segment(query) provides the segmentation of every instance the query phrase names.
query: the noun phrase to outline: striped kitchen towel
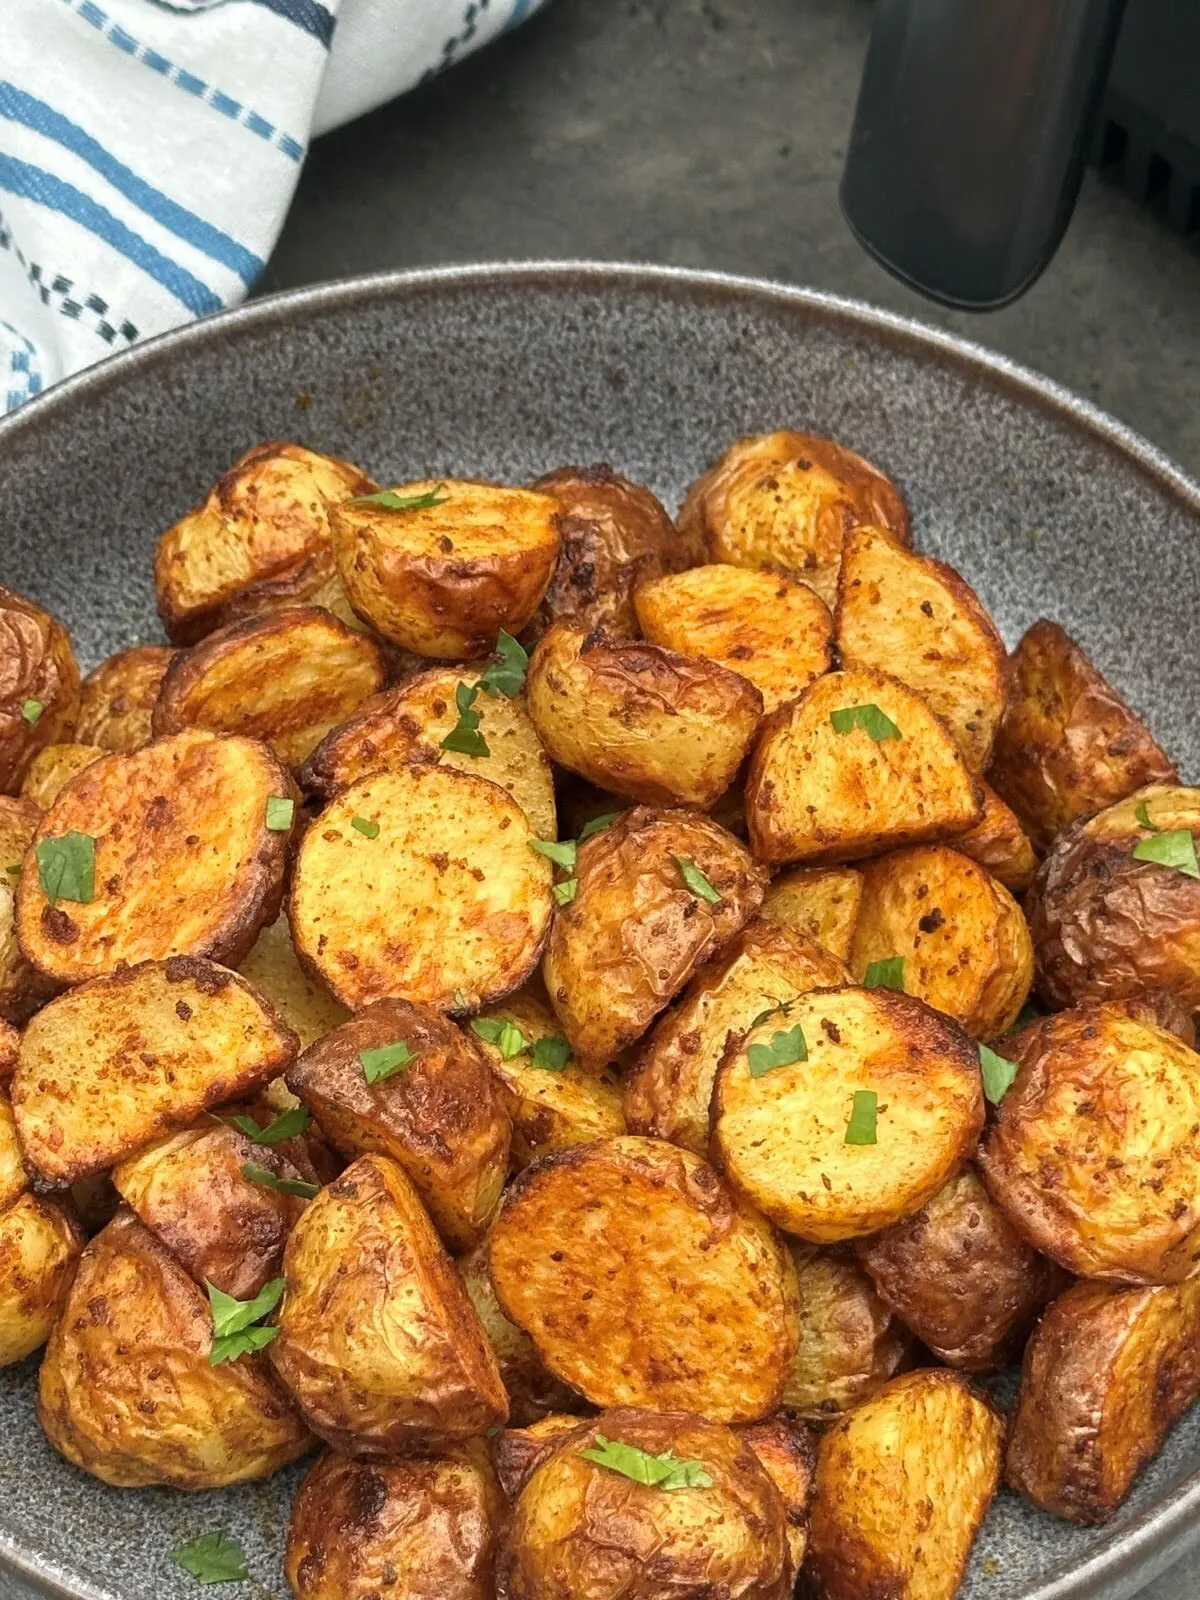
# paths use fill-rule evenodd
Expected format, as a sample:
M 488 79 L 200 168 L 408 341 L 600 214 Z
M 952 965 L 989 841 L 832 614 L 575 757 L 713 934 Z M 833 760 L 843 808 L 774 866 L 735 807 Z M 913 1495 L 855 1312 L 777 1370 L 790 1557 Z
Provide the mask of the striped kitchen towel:
M 240 301 L 255 282 L 279 233 L 310 138 L 394 97 L 530 15 L 542 0 L 0 0 L 0 410 L 11 410 L 59 379 L 145 337 Z

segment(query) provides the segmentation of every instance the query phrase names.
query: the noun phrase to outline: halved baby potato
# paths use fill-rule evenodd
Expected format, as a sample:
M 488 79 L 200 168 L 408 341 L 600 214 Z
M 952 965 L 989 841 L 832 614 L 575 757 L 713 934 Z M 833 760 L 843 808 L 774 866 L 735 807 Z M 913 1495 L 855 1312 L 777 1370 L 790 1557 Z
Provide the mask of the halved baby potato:
M 577 1393 L 550 1373 L 541 1361 L 529 1336 L 504 1315 L 493 1289 L 488 1264 L 488 1245 L 486 1240 L 456 1262 L 469 1296 L 495 1356 L 500 1374 L 508 1395 L 510 1427 L 518 1428 L 534 1423 L 547 1415 L 580 1410 L 584 1403 Z
M 9 1022 L 0 1021 L 0 1084 L 7 1084 L 16 1068 L 19 1048 L 19 1033 Z
M 86 1241 L 69 1205 L 26 1192 L 19 1195 L 0 1212 L 0 1368 L 24 1359 L 46 1342 L 57 1319 L 73 1270 Z
M 56 619 L 28 598 L 0 586 L 0 795 L 18 793 L 31 761 L 43 747 L 72 739 L 80 701 L 80 676 L 67 629 Z
M 28 1187 L 29 1179 L 17 1133 L 15 1118 L 9 1097 L 5 1090 L 0 1090 L 0 1209 L 10 1204 Z
M 176 653 L 169 647 L 148 645 L 124 649 L 105 659 L 83 679 L 75 737 L 78 741 L 112 751 L 130 751 L 148 742 L 152 736 L 151 720 L 161 681 Z
M 100 746 L 72 742 L 48 745 L 39 750 L 27 769 L 20 791 L 21 797 L 45 812 L 51 807 L 66 784 L 76 775 L 108 752 Z
M 0 795 L 0 1022 L 22 1023 L 55 992 L 56 986 L 37 971 L 20 949 L 16 929 L 16 892 L 28 849 L 42 815 L 38 807 L 25 799 Z M 29 870 L 37 871 L 33 858 L 29 856 Z
M 816 942 L 842 963 L 849 962 L 862 890 L 862 872 L 852 867 L 801 867 L 782 872 L 772 880 L 765 893 L 760 913 L 765 920 L 779 924 Z
M 1014 812 L 985 781 L 979 779 L 978 788 L 982 795 L 982 813 L 979 821 L 970 829 L 954 837 L 954 848 L 977 863 L 1014 894 L 1023 892 L 1033 883 L 1037 868 L 1037 859 L 1031 843 Z
M 752 849 L 759 859 L 774 862 L 838 862 L 872 856 L 904 844 L 951 837 L 979 822 L 982 808 L 979 790 L 951 733 L 917 694 L 886 673 L 857 667 L 823 676 L 799 699 L 781 708 L 767 722 L 752 757 L 746 785 L 746 809 Z
M 810 1432 L 803 1424 L 780 1416 L 740 1429 L 742 1439 L 748 1444 L 778 1491 L 783 1502 L 787 1520 L 786 1538 L 791 1558 L 791 1573 L 799 1573 L 807 1546 L 808 1509 L 815 1466 L 815 1450 Z
M 295 952 L 287 916 L 281 914 L 275 921 L 263 929 L 248 955 L 239 964 L 238 971 L 274 1008 L 283 1020 L 298 1036 L 301 1050 L 306 1048 L 349 1019 L 350 1012 L 329 994 L 325 987 L 302 969 Z

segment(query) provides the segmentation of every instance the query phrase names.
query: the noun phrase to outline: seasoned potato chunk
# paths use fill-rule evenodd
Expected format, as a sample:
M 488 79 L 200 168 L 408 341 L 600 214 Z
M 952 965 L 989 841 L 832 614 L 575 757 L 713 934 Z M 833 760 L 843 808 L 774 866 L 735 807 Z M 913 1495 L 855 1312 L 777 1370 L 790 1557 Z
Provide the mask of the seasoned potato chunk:
M 288 909 L 295 945 L 302 964 L 320 976 L 338 1000 L 353 1009 L 384 997 L 397 996 L 443 1009 L 473 1009 L 518 988 L 536 965 L 551 917 L 552 866 L 529 846 L 534 836 L 526 812 L 505 790 L 485 779 L 447 767 L 419 765 L 367 775 L 337 795 L 305 835 L 298 853 Z
M 850 1255 L 793 1244 L 800 1304 L 800 1337 L 796 1357 L 780 1403 L 784 1413 L 818 1424 L 826 1424 L 877 1392 L 897 1371 L 911 1363 L 914 1341 L 909 1331 L 881 1300 L 866 1273 Z
M 0 1209 L 10 1204 L 28 1186 L 28 1177 L 17 1133 L 15 1118 L 7 1092 L 0 1090 Z
M 506 1316 L 529 1334 L 546 1367 L 596 1405 L 655 1405 L 667 1410 L 687 1408 L 720 1421 L 753 1421 L 776 1408 L 797 1349 L 797 1314 L 794 1270 L 786 1250 L 763 1219 L 735 1202 L 710 1167 L 688 1152 L 655 1140 L 627 1136 L 561 1151 L 526 1169 L 509 1189 L 490 1237 L 490 1270 L 496 1296 Z
M 345 1453 L 364 1456 L 423 1453 L 460 1443 L 505 1420 L 508 1404 L 496 1361 L 464 1287 L 402 1168 L 382 1155 L 362 1156 L 312 1202 L 291 1233 L 285 1256 L 287 1291 L 278 1317 L 279 1337 L 268 1347 L 271 1359 L 314 1432 Z
M 751 1448 L 780 1494 L 787 1517 L 787 1537 L 793 1573 L 799 1571 L 807 1546 L 808 1506 L 815 1466 L 815 1451 L 809 1430 L 796 1422 L 778 1417 L 744 1427 L 741 1431 L 742 1437 Z
M 575 896 L 555 916 L 544 960 L 544 977 L 551 1002 L 569 1041 L 582 1057 L 604 1062 L 635 1041 L 702 963 L 710 960 L 753 914 L 762 898 L 766 875 L 737 842 L 710 820 L 689 811 L 653 811 L 639 806 L 578 846 Z
M 746 787 L 746 810 L 752 849 L 758 858 L 772 862 L 835 862 L 871 856 L 899 846 L 962 833 L 981 819 L 981 796 L 948 729 L 912 691 L 885 673 L 860 668 L 828 674 L 817 680 L 801 698 L 781 708 L 768 721 L 752 756 Z
M 10 1365 L 30 1355 L 46 1341 L 55 1322 L 73 1270 L 85 1242 L 83 1233 L 66 1205 L 23 1192 L 0 1212 L 0 1366 Z
M 718 1072 L 713 1100 L 713 1159 L 739 1192 L 787 1232 L 820 1244 L 873 1233 L 920 1209 L 944 1185 L 972 1149 L 984 1123 L 984 1105 L 977 1052 L 959 1030 L 920 1002 L 889 990 L 849 988 L 800 996 L 781 1014 L 766 1019 L 727 1050 Z
M 552 760 L 605 789 L 650 804 L 683 804 L 710 809 L 731 784 L 763 715 L 762 697 L 750 681 L 713 662 L 633 640 L 612 640 L 560 622 L 543 636 L 532 656 L 527 677 L 527 704 L 537 733 Z
M 98 746 L 76 743 L 46 745 L 37 753 L 27 770 L 21 788 L 21 797 L 44 811 L 51 807 L 63 788 L 74 776 L 108 752 Z
M 516 636 L 531 619 L 546 591 L 559 553 L 561 509 L 551 496 L 530 491 L 467 481 L 424 481 L 400 485 L 389 493 L 396 504 L 382 504 L 379 499 L 342 501 L 332 512 L 333 546 L 339 573 L 353 609 L 383 636 L 421 656 L 454 660 L 482 656 L 494 649 L 499 629 Z
M 323 986 L 303 971 L 296 955 L 287 918 L 283 914 L 261 932 L 254 946 L 238 967 L 241 974 L 274 1008 L 299 1038 L 301 1048 L 305 1049 L 348 1019 L 350 1013 Z
M 1143 723 L 1102 676 L 1083 651 L 1057 623 L 1041 619 L 1026 632 L 1012 655 L 1010 701 L 997 737 L 987 777 L 1016 814 L 1038 850 L 1045 850 L 1070 823 L 1091 815 L 1150 784 L 1175 782 L 1176 770 Z
M 856 526 L 873 526 L 902 546 L 911 542 L 907 508 L 892 482 L 870 463 L 834 441 L 794 431 L 783 430 L 738 440 L 690 487 L 678 520 L 682 535 L 704 541 L 711 560 L 747 567 L 780 569 L 805 580 L 832 608 L 845 538 Z
M 533 1473 L 569 1440 L 577 1442 L 586 1436 L 590 1422 L 574 1414 L 551 1413 L 524 1427 L 509 1426 L 494 1437 L 493 1456 L 499 1483 L 510 1503 L 515 1501 Z
M 917 692 L 953 732 L 973 773 L 984 769 L 1007 701 L 1007 658 L 1003 641 L 977 596 L 952 567 L 902 548 L 878 529 L 860 528 L 849 533 L 844 544 L 835 618 L 837 643 L 843 663 L 887 670 Z
M 112 751 L 131 751 L 148 742 L 151 737 L 151 720 L 161 681 L 175 654 L 171 648 L 151 645 L 130 647 L 106 658 L 82 680 L 80 708 L 75 733 L 76 740 Z
M 44 746 L 72 739 L 79 707 L 81 677 L 65 627 L 32 601 L 0 585 L 0 795 L 18 793 L 31 761 Z
M 155 554 L 154 577 L 159 613 L 169 638 L 180 644 L 192 644 L 221 621 L 221 610 L 236 598 L 254 594 L 259 585 L 276 583 L 308 567 L 328 568 L 330 556 L 329 505 L 345 498 L 370 492 L 374 486 L 355 466 L 291 443 L 269 440 L 252 448 L 221 478 L 203 502 L 162 535 Z
M 1172 1422 L 1200 1396 L 1200 1281 L 1180 1285 L 1122 1289 L 1095 1283 L 1075 1284 L 1050 1307 L 1027 1346 L 1018 1405 L 1006 1456 L 1006 1481 L 1038 1506 L 1083 1526 L 1107 1521 L 1124 1500 L 1141 1469 L 1153 1458 Z
M 1004 1032 L 1014 1021 L 1027 998 L 1033 975 L 1033 946 L 1021 909 L 1008 891 L 979 866 L 952 848 L 929 844 L 895 852 L 870 862 L 864 870 L 863 890 L 850 965 L 859 983 L 875 964 L 897 958 L 903 961 L 901 987 L 961 1024 L 973 1037 L 990 1039 Z
M 147 962 L 83 984 L 48 1004 L 25 1028 L 11 1090 L 18 1130 L 28 1160 L 48 1182 L 63 1186 L 108 1167 L 170 1130 L 186 1126 L 206 1109 L 242 1093 L 283 1070 L 295 1054 L 297 1038 L 239 976 L 200 958 L 176 957 L 164 962 Z
M 1013 893 L 1021 893 L 1030 887 L 1036 873 L 1037 861 L 1032 845 L 1015 814 L 987 783 L 980 780 L 977 786 L 982 795 L 982 813 L 979 821 L 966 832 L 954 836 L 954 848 L 976 862 Z
M 627 1084 L 625 1115 L 630 1132 L 654 1135 L 706 1156 L 709 1144 L 710 1105 L 714 1078 L 729 1040 L 748 1031 L 763 1015 L 813 989 L 841 986 L 851 981 L 844 965 L 808 939 L 776 924 L 755 919 L 718 957 L 701 968 L 676 1006 L 659 1021 L 641 1049 Z
M 388 1463 L 350 1460 L 327 1450 L 309 1471 L 293 1504 L 283 1566 L 295 1600 L 375 1600 L 389 1592 L 399 1600 L 494 1600 L 493 1570 L 496 1538 L 505 1509 L 483 1441 L 431 1458 Z
M 532 1424 L 548 1414 L 582 1409 L 581 1396 L 549 1372 L 540 1359 L 530 1337 L 504 1315 L 492 1286 L 488 1262 L 488 1246 L 486 1240 L 456 1263 L 468 1294 L 494 1354 L 509 1400 L 510 1423 L 514 1428 Z
M 873 1593 L 899 1600 L 953 1600 L 961 1583 L 974 1539 L 999 1482 L 1004 1422 L 958 1373 L 923 1370 L 902 1375 L 837 1423 L 819 1442 L 806 1571 L 815 1600 L 862 1600 Z
M 794 868 L 780 874 L 768 885 L 759 914 L 768 921 L 779 924 L 816 942 L 841 962 L 849 962 L 862 890 L 862 873 L 851 867 Z
M 19 1035 L 16 1029 L 6 1022 L 0 1020 L 0 1084 L 7 1084 L 16 1068 L 19 1048 Z
M 320 608 L 290 608 L 217 629 L 191 650 L 178 653 L 163 679 L 152 719 L 155 735 L 175 733 L 186 727 L 204 727 L 216 732 L 239 734 L 266 742 L 286 766 L 296 766 L 307 757 L 326 734 L 384 686 L 387 672 L 381 652 L 366 634 L 351 629 Z
M 160 1485 L 189 1490 L 209 1489 L 264 1478 L 311 1448 L 312 1440 L 274 1381 L 264 1356 L 252 1353 L 212 1365 L 213 1322 L 208 1299 L 170 1254 L 129 1211 L 121 1211 L 85 1249 L 59 1319 L 52 1332 L 39 1375 L 38 1417 L 49 1440 L 69 1461 L 104 1482 L 122 1487 Z
M 1031 1243 L 1076 1276 L 1130 1284 L 1179 1282 L 1200 1273 L 1200 1172 L 1195 1159 L 1195 1129 L 1200 1120 L 1200 1058 L 1175 1035 L 1133 1015 L 1125 1005 L 1087 1005 L 1034 1023 L 1002 1043 L 1020 1068 L 980 1149 L 980 1166 L 990 1194 L 1013 1224 Z
M 55 986 L 37 971 L 20 949 L 16 929 L 16 892 L 25 857 L 41 817 L 41 812 L 31 801 L 0 795 L 0 1032 L 4 1021 L 21 1024 L 55 992 Z M 30 870 L 36 872 L 36 865 L 30 857 Z
M 780 574 L 716 563 L 660 578 L 639 587 L 634 600 L 643 635 L 654 643 L 684 654 L 708 658 L 750 680 L 759 690 L 767 713 L 793 698 L 830 667 L 833 638 L 832 620 L 824 601 L 806 585 Z

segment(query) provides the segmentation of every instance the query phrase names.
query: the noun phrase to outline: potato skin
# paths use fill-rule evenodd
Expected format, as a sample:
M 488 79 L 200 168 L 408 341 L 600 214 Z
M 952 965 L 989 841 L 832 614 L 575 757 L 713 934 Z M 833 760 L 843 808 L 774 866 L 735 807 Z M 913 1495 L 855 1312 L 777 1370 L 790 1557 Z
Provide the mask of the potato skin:
M 68 633 L 61 623 L 32 601 L 0 585 L 0 794 L 18 794 L 28 767 L 40 749 L 72 738 L 79 707 L 80 676 Z M 23 714 L 23 706 L 33 699 L 43 707 L 31 723 Z
M 0 795 L 0 1021 L 20 1025 L 56 992 L 56 986 L 35 968 L 20 949 L 16 929 L 16 893 L 20 874 L 8 871 L 10 867 L 21 868 L 42 814 L 37 806 L 25 799 Z
M 20 1361 L 40 1347 L 50 1335 L 85 1239 L 69 1205 L 25 1192 L 0 1211 L 0 1367 Z
M 162 679 L 176 653 L 171 648 L 151 645 L 133 647 L 117 652 L 103 661 L 83 679 L 75 737 L 80 743 L 96 745 L 111 751 L 131 751 L 148 742 L 152 736 L 151 717 Z
M 1012 653 L 1009 703 L 997 737 L 987 777 L 1018 817 L 1038 851 L 1044 851 L 1069 824 L 1100 811 L 1151 783 L 1175 783 L 1177 771 L 1145 726 L 1059 624 L 1043 619 L 1033 624 Z
M 102 747 L 71 742 L 44 746 L 35 756 L 28 768 L 21 786 L 21 797 L 44 811 L 50 808 L 65 785 L 79 772 L 107 753 Z
M 779 873 L 767 888 L 760 911 L 760 916 L 814 940 L 838 960 L 849 962 L 862 891 L 862 872 L 852 867 L 799 867 Z
M 793 1242 L 790 1246 L 796 1266 L 800 1312 L 800 1339 L 793 1367 L 781 1399 L 781 1412 L 819 1426 L 826 1425 L 878 1391 L 896 1372 L 911 1364 L 914 1340 L 910 1332 L 880 1299 L 866 1273 L 850 1254 L 839 1249 L 819 1250 Z
M 807 1546 L 807 1513 L 815 1465 L 815 1449 L 810 1431 L 800 1423 L 777 1417 L 743 1427 L 741 1434 L 780 1493 L 787 1516 L 787 1537 L 793 1572 L 799 1572 Z
M 686 810 L 656 811 L 638 806 L 579 846 L 575 874 L 579 883 L 574 899 L 555 914 L 542 969 L 551 1003 L 569 1041 L 582 1057 L 604 1062 L 635 1041 L 702 963 L 713 958 L 750 918 L 761 901 L 767 875 L 735 840 L 708 819 Z M 690 859 L 722 898 L 712 905 L 690 892 L 683 878 L 678 856 Z
M 6 1022 L 0 1020 L 0 1084 L 7 1084 L 16 1068 L 18 1058 L 19 1036 L 16 1029 Z
M 38 1418 L 50 1442 L 69 1460 L 103 1482 L 122 1487 L 162 1485 L 185 1490 L 204 1490 L 263 1478 L 307 1452 L 312 1442 L 289 1403 L 273 1384 L 265 1357 L 253 1353 L 217 1366 L 211 1365 L 212 1319 L 206 1295 L 130 1212 L 122 1210 L 85 1249 L 60 1317 L 50 1338 L 39 1376 Z
M 530 1337 L 505 1316 L 493 1290 L 488 1263 L 489 1248 L 486 1240 L 456 1262 L 465 1287 L 494 1354 L 509 1401 L 509 1429 L 525 1428 L 547 1416 L 582 1410 L 585 1403 L 577 1392 L 551 1374 L 541 1361 Z
M 485 1447 L 479 1442 L 435 1458 L 386 1463 L 352 1460 L 326 1450 L 308 1472 L 293 1503 L 283 1567 L 295 1600 L 373 1600 L 390 1591 L 400 1600 L 494 1600 L 493 1571 L 497 1533 L 505 1509 Z
M 967 831 L 954 837 L 954 848 L 983 867 L 1008 890 L 1015 894 L 1023 893 L 1033 882 L 1037 868 L 1037 856 L 1015 813 L 986 782 L 979 780 L 977 787 L 982 795 L 982 813 L 979 821 Z

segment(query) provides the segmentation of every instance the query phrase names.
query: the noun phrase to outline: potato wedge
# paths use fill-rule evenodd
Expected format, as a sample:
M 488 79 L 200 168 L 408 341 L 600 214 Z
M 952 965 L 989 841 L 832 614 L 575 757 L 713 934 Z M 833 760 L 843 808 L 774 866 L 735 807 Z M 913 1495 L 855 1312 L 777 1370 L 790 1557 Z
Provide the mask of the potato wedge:
M 16 929 L 16 892 L 25 856 L 43 813 L 31 802 L 20 798 L 0 795 L 0 1032 L 5 1022 L 21 1024 L 56 991 L 56 986 L 37 971 L 20 949 Z
M 807 585 L 776 573 L 714 563 L 640 584 L 634 599 L 642 634 L 651 642 L 682 654 L 710 659 L 747 679 L 759 689 L 766 713 L 798 695 L 831 666 L 834 625 L 824 601 Z
M 553 1008 L 572 1047 L 584 1058 L 604 1063 L 637 1039 L 702 963 L 712 959 L 749 919 L 761 901 L 766 875 L 735 840 L 707 818 L 684 810 L 655 811 L 638 806 L 578 846 L 575 897 L 555 914 L 542 970 Z M 689 887 L 684 865 L 698 887 Z
M 818 943 L 835 958 L 844 963 L 849 961 L 862 890 L 862 873 L 853 867 L 793 868 L 780 873 L 767 888 L 760 911 L 761 918 L 781 925 Z
M 524 1427 L 511 1426 L 501 1431 L 494 1437 L 493 1456 L 500 1485 L 510 1503 L 514 1503 L 532 1474 L 569 1440 L 579 1442 L 587 1436 L 591 1420 L 574 1414 L 551 1413 Z
M 148 645 L 127 648 L 105 659 L 83 679 L 75 737 L 80 743 L 95 745 L 111 751 L 131 751 L 148 742 L 152 736 L 151 717 L 162 679 L 176 653 L 170 647 Z
M 550 495 L 484 483 L 446 480 L 406 483 L 389 491 L 400 505 L 383 505 L 377 499 L 344 501 L 331 512 L 333 548 L 341 580 L 354 611 L 382 635 L 420 656 L 454 660 L 483 656 L 494 650 L 499 629 L 516 636 L 532 618 L 550 582 L 560 550 L 561 508 Z
M 980 819 L 971 829 L 954 837 L 954 848 L 976 862 L 1014 894 L 1025 892 L 1033 882 L 1037 867 L 1037 860 L 1032 846 L 1015 814 L 986 782 L 978 780 L 983 807 Z
M 66 627 L 32 601 L 0 585 L 0 795 L 18 793 L 31 761 L 43 747 L 72 739 L 80 700 L 80 675 Z
M 625 1116 L 630 1132 L 666 1139 L 704 1157 L 708 1154 L 712 1090 L 716 1072 L 729 1041 L 748 1031 L 763 1014 L 813 989 L 837 987 L 851 982 L 846 967 L 813 942 L 779 925 L 756 919 L 697 973 L 677 1004 L 661 1018 L 641 1047 L 626 1085 Z
M 85 983 L 54 1000 L 26 1026 L 10 1091 L 18 1130 L 28 1161 L 49 1184 L 63 1186 L 113 1165 L 169 1130 L 185 1127 L 203 1111 L 254 1087 L 285 1068 L 296 1052 L 298 1039 L 240 977 L 206 960 L 176 956 L 165 962 L 147 962 Z
M 254 741 L 192 729 L 126 754 L 108 754 L 74 777 L 39 824 L 30 848 L 46 855 L 46 866 L 23 871 L 18 883 L 16 913 L 18 936 L 23 953 L 43 975 L 59 983 L 75 983 L 142 961 L 186 954 L 238 964 L 280 908 L 289 832 L 267 817 L 270 799 L 291 800 L 290 778 L 268 750 Z M 82 836 L 83 850 L 70 847 L 70 835 Z
M 1021 909 L 1008 891 L 982 868 L 953 848 L 927 844 L 894 852 L 866 864 L 850 966 L 856 981 L 861 983 L 874 965 L 898 957 L 903 961 L 902 988 L 956 1021 L 975 1038 L 990 1039 L 1003 1033 L 1015 1020 L 1027 998 L 1033 977 L 1033 945 Z
M 22 1360 L 44 1344 L 53 1328 L 76 1263 L 85 1243 L 84 1235 L 67 1205 L 25 1192 L 0 1211 L 0 1368 Z
M 465 1287 L 494 1354 L 508 1396 L 510 1427 L 526 1427 L 547 1415 L 580 1410 L 585 1405 L 578 1393 L 552 1375 L 541 1361 L 531 1339 L 504 1315 L 492 1286 L 488 1264 L 488 1246 L 486 1240 L 456 1263 Z
M 1018 1405 L 1004 1464 L 1008 1483 L 1040 1508 L 1084 1526 L 1106 1522 L 1121 1505 L 1143 1467 L 1153 1458 L 1173 1421 L 1200 1396 L 1200 1281 L 1177 1285 L 1124 1289 L 1096 1283 L 1075 1284 L 1050 1307 L 1027 1346 Z
M 788 430 L 737 440 L 689 489 L 678 519 L 681 534 L 706 544 L 710 560 L 754 568 L 772 568 L 804 579 L 832 609 L 836 599 L 838 574 L 845 538 L 856 527 L 873 525 L 900 545 L 910 544 L 909 512 L 896 488 L 879 469 L 833 440 Z
M 320 983 L 306 974 L 300 965 L 293 946 L 290 926 L 285 914 L 263 929 L 249 954 L 239 964 L 238 971 L 274 1008 L 299 1038 L 301 1048 L 305 1049 L 347 1020 L 350 1014 Z
M 52 806 L 62 789 L 74 776 L 108 752 L 100 746 L 76 743 L 46 745 L 36 755 L 27 770 L 21 786 L 21 797 L 45 812 Z
M 869 1278 L 851 1255 L 834 1250 L 816 1250 L 793 1242 L 800 1305 L 800 1339 L 793 1367 L 780 1402 L 785 1414 L 824 1426 L 877 1392 L 898 1371 L 911 1364 L 914 1340 L 910 1332 L 880 1299 Z
M 989 781 L 1017 815 L 1037 850 L 1044 852 L 1067 826 L 1119 801 L 1150 784 L 1177 782 L 1177 771 L 1135 712 L 1127 705 L 1060 625 L 1041 619 L 1027 631 L 1012 654 L 1010 698 L 988 769 Z
M 483 778 L 441 766 L 417 765 L 368 775 L 335 796 L 303 839 L 297 856 L 288 911 L 296 950 L 303 966 L 320 976 L 336 998 L 352 1010 L 384 997 L 400 997 L 440 1009 L 472 1010 L 517 988 L 536 966 L 550 921 L 552 871 L 549 861 L 529 847 L 533 833 L 525 811 L 505 790 Z
M 837 1423 L 819 1442 L 806 1571 L 814 1600 L 862 1600 L 874 1594 L 896 1600 L 950 1600 L 957 1594 L 976 1534 L 998 1485 L 1004 1437 L 1004 1422 L 958 1373 L 923 1370 L 902 1375 Z
M 29 1179 L 17 1133 L 14 1113 L 7 1092 L 0 1090 L 0 1210 L 12 1203 L 28 1185 Z
M 192 644 L 220 622 L 222 609 L 232 600 L 289 577 L 313 563 L 326 568 L 330 557 L 329 504 L 371 491 L 375 485 L 351 464 L 284 441 L 267 441 L 248 450 L 218 482 L 204 501 L 160 537 L 155 556 L 154 579 L 159 613 L 169 638 L 177 644 Z
M 104 1482 L 122 1487 L 164 1486 L 198 1491 L 264 1478 L 310 1449 L 313 1442 L 286 1398 L 273 1383 L 265 1356 L 250 1353 L 214 1366 L 210 1361 L 214 1325 L 208 1299 L 171 1255 L 130 1212 L 122 1210 L 85 1249 L 39 1372 L 38 1418 L 49 1440 L 69 1461 Z
M 788 1233 L 816 1243 L 831 1243 L 872 1233 L 918 1211 L 948 1181 L 973 1148 L 984 1124 L 984 1104 L 977 1053 L 961 1031 L 917 1000 L 889 990 L 848 988 L 799 996 L 784 1013 L 765 1020 L 727 1049 L 717 1074 L 713 1100 L 712 1158 L 736 1191 Z M 784 1059 L 760 1067 L 757 1046 Z
M 781 1394 L 797 1348 L 797 1310 L 792 1259 L 762 1217 L 738 1205 L 706 1164 L 687 1151 L 654 1140 L 628 1136 L 562 1150 L 526 1169 L 510 1187 L 490 1236 L 490 1271 L 495 1294 L 505 1315 L 528 1333 L 546 1367 L 596 1405 L 637 1405 L 691 1410 L 719 1421 L 753 1421 L 772 1412 Z
M 633 640 L 612 640 L 560 622 L 545 633 L 531 657 L 526 683 L 528 712 L 550 759 L 605 789 L 650 804 L 683 804 L 710 809 L 733 781 L 762 717 L 762 697 L 752 683 L 713 662 Z
M 278 1317 L 279 1335 L 269 1347 L 270 1358 L 315 1433 L 344 1453 L 368 1457 L 437 1451 L 474 1437 L 507 1417 L 507 1399 L 494 1356 L 468 1296 L 403 1169 L 382 1155 L 365 1155 L 315 1198 L 291 1233 L 285 1256 L 286 1295 Z
M 807 1546 L 808 1505 L 815 1466 L 815 1450 L 809 1430 L 796 1422 L 777 1417 L 741 1428 L 741 1437 L 749 1445 L 780 1494 L 787 1516 L 787 1538 L 793 1572 L 799 1572 Z
M 1019 1069 L 980 1150 L 979 1164 L 990 1195 L 1020 1234 L 1073 1275 L 1120 1284 L 1178 1283 L 1200 1272 L 1200 1171 L 1194 1158 L 1195 1129 L 1200 1120 L 1200 1057 L 1174 1034 L 1134 1016 L 1125 1005 L 1086 1005 L 1034 1023 L 1002 1042 Z
M 859 668 L 824 675 L 799 699 L 781 708 L 766 723 L 750 763 L 744 798 L 753 853 L 768 862 L 837 862 L 868 857 L 906 844 L 951 837 L 977 824 L 982 814 L 982 797 L 949 730 L 912 691 L 883 672 Z
M 383 687 L 387 674 L 382 654 L 365 633 L 352 630 L 327 611 L 312 607 L 283 609 L 215 630 L 190 651 L 179 652 L 163 678 L 153 715 L 154 735 L 174 734 L 187 727 L 202 727 L 218 733 L 239 734 L 266 742 L 285 766 L 296 766 L 306 758 L 325 735 Z

